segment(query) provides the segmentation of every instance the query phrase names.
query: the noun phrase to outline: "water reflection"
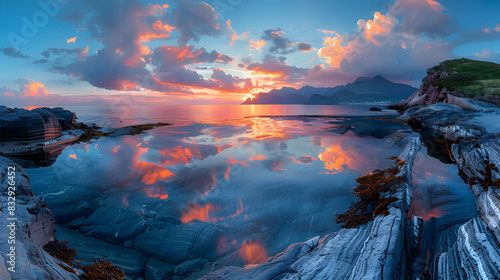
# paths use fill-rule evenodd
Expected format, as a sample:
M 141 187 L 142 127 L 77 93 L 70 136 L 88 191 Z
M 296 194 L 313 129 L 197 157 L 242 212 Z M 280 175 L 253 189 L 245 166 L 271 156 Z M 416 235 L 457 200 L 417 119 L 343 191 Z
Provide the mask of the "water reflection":
M 330 131 L 333 118 L 283 117 L 252 117 L 235 120 L 227 120 L 210 123 L 184 123 L 155 129 L 148 134 L 115 138 L 103 138 L 84 145 L 77 145 L 67 148 L 53 166 L 28 170 L 35 195 L 47 194 L 53 185 L 71 185 L 98 191 L 104 201 L 114 198 L 119 199 L 121 209 L 129 209 L 133 205 L 149 215 L 149 230 L 162 230 L 171 226 L 199 227 L 200 223 L 219 226 L 221 232 L 210 254 L 202 256 L 208 259 L 217 260 L 223 265 L 243 265 L 256 264 L 285 249 L 291 244 L 340 229 L 334 221 L 334 214 L 344 212 L 355 199 L 351 193 L 355 183 L 354 179 L 374 169 L 388 167 L 392 162 L 386 158 L 399 154 L 403 148 L 394 146 L 390 138 L 406 127 L 402 123 L 386 137 L 376 138 L 368 133 L 360 137 L 350 130 L 342 134 Z M 381 129 L 365 118 L 357 127 L 366 131 L 371 126 L 376 130 Z M 58 202 L 45 200 L 49 207 Z

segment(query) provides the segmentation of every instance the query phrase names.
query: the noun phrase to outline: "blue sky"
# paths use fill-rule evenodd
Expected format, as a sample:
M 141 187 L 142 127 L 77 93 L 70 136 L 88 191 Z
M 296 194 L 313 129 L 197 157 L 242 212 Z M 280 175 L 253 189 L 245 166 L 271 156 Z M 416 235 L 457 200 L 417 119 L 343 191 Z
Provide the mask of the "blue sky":
M 443 60 L 463 57 L 500 62 L 500 1 L 473 1 L 430 0 L 318 1 L 209 0 L 205 2 L 193 0 L 153 1 L 44 0 L 50 9 L 45 9 L 35 1 L 0 1 L 0 65 L 0 102 L 9 105 L 41 102 L 45 105 L 66 103 L 95 104 L 130 95 L 139 95 L 144 102 L 163 102 L 171 104 L 237 103 L 249 96 L 285 86 L 333 86 L 350 82 L 361 75 L 370 76 L 380 74 L 392 80 L 417 85 L 425 75 L 425 70 Z M 38 29 L 27 37 L 22 31 L 34 31 L 26 27 L 25 18 Z

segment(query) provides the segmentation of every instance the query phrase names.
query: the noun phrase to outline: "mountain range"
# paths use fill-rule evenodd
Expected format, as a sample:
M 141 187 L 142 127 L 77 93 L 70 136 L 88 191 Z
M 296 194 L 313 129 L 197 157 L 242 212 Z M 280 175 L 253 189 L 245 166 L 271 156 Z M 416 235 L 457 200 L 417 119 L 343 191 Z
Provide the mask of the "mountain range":
M 418 89 L 405 84 L 395 83 L 386 79 L 379 75 L 372 77 L 360 77 L 351 83 L 330 88 L 317 88 L 309 86 L 305 86 L 299 89 L 288 87 L 284 87 L 279 90 L 275 89 L 265 93 L 260 93 L 252 99 L 248 98 L 242 105 L 251 104 L 306 104 L 323 105 L 353 103 L 378 102 L 398 102 L 410 96 L 410 95 Z

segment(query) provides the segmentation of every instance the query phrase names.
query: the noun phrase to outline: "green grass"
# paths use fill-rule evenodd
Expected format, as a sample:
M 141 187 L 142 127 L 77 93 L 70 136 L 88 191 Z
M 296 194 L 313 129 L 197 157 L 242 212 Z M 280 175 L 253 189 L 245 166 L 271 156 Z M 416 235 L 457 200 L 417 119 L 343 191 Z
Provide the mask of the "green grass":
M 439 71 L 445 71 L 450 75 L 433 82 L 433 85 L 441 88 L 445 87 L 451 90 L 455 90 L 468 95 L 483 95 L 487 94 L 500 95 L 500 65 L 495 63 L 490 62 L 478 61 L 463 58 L 444 62 L 437 66 L 433 67 L 434 70 Z

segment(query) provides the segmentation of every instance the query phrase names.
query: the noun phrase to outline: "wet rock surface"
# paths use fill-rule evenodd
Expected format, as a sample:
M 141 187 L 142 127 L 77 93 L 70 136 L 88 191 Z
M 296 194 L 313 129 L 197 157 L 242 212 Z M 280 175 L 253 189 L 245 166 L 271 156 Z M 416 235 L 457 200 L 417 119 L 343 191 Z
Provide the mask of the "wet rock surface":
M 390 214 L 386 216 L 381 215 L 366 224 L 356 228 L 344 229 L 330 234 L 322 238 L 317 237 L 306 242 L 292 245 L 285 251 L 269 259 L 262 264 L 249 268 L 227 267 L 206 275 L 203 279 L 357 279 L 404 279 L 406 274 L 406 251 L 405 247 L 406 215 L 410 202 L 411 173 L 413 162 L 421 144 L 418 139 L 412 139 L 400 157 L 406 163 L 400 167 L 398 175 L 404 179 L 402 186 L 393 195 L 399 199 L 389 207 Z
M 408 118 L 413 129 L 420 132 L 424 143 L 428 149 L 428 153 L 444 162 L 456 164 L 459 169 L 459 173 L 476 197 L 477 210 L 479 214 L 479 218 L 474 218 L 462 225 L 453 226 L 437 233 L 435 242 L 436 246 L 431 254 L 434 263 L 433 276 L 437 279 L 499 279 L 500 275 L 499 256 L 499 221 L 500 213 L 499 209 L 500 161 L 500 139 L 498 135 L 498 127 L 489 124 L 499 117 L 498 109 L 491 105 L 484 106 L 484 110 L 465 110 L 456 105 L 441 103 L 437 103 L 425 107 L 408 109 L 403 117 Z M 446 222 L 438 219 L 439 223 L 446 228 Z M 480 104 L 476 101 L 467 100 L 471 104 Z
M 103 205 L 96 210 L 88 217 L 80 228 L 81 232 L 94 237 L 114 243 L 120 244 L 128 240 L 132 240 L 137 236 L 145 231 L 147 227 L 146 217 L 148 212 L 143 207 L 137 204 L 134 204 L 126 206 L 115 199 L 108 199 L 103 202 Z
M 16 250 L 16 261 L 15 272 L 11 273 L 6 270 L 8 264 L 2 261 L 3 266 L 0 266 L 0 276 L 5 279 L 78 279 L 77 275 L 64 270 L 60 265 L 62 262 L 52 257 L 41 248 L 46 244 L 52 236 L 55 230 L 55 224 L 51 212 L 41 200 L 33 195 L 30 188 L 28 178 L 26 174 L 20 166 L 12 161 L 0 156 L 0 176 L 1 180 L 0 215 L 0 254 L 4 261 L 11 259 L 7 255 L 10 251 L 12 244 L 8 244 L 9 228 L 6 226 L 9 224 L 8 197 L 8 181 L 7 171 L 9 166 L 16 168 L 15 182 L 16 190 L 16 207 L 15 212 L 16 222 L 16 240 L 15 244 Z
M 217 226 L 205 223 L 198 222 L 194 222 L 189 224 L 176 225 L 162 230 L 156 230 L 148 231 L 138 236 L 134 239 L 133 248 L 164 262 L 179 264 L 182 262 L 195 258 L 210 257 L 209 254 L 214 251 L 218 237 L 223 232 Z
M 436 279 L 498 279 L 500 276 L 500 249 L 495 238 L 484 222 L 478 218 L 475 218 L 458 228 L 457 236 L 457 240 L 447 252 L 440 254 L 437 258 L 437 264 Z

